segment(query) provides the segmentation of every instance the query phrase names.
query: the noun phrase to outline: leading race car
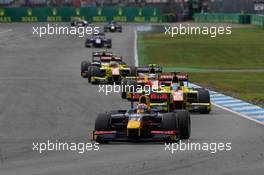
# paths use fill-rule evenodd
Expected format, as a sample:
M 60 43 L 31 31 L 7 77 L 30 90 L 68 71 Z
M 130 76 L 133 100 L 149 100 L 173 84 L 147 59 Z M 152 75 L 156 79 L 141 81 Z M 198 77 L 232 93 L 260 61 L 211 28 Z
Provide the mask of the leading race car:
M 82 26 L 83 27 L 89 25 L 91 25 L 91 22 L 85 20 L 77 17 L 78 18 L 76 18 L 72 21 L 71 22 L 71 26 L 76 26 L 77 27 Z
M 189 112 L 185 110 L 176 110 L 172 112 L 168 113 L 159 113 L 151 109 L 149 105 L 149 101 L 148 97 L 143 95 L 140 99 L 135 109 L 132 104 L 130 110 L 117 110 L 99 114 L 95 122 L 95 127 L 92 139 L 97 142 L 102 143 L 107 143 L 110 141 L 124 141 L 135 142 L 146 141 L 169 142 L 176 142 L 182 139 L 189 139 L 191 132 L 191 121 Z
M 114 21 L 109 22 L 107 25 L 104 26 L 104 32 L 122 32 L 122 26 L 118 24 Z
M 86 39 L 85 43 L 85 47 L 89 48 L 93 47 L 98 48 L 111 48 L 112 46 L 112 40 L 108 38 L 105 37 L 105 34 L 100 32 L 101 33 L 94 33 L 91 37 Z

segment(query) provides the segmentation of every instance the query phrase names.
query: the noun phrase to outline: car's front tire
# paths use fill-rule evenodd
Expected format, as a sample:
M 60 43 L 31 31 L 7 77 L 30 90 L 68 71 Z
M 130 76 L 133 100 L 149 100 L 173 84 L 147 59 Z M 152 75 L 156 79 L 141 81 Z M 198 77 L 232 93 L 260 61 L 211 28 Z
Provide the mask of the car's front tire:
M 95 122 L 95 126 L 94 130 L 97 131 L 110 131 L 111 129 L 111 115 L 107 113 L 100 113 L 102 114 L 98 114 L 98 115 Z M 108 141 L 104 141 L 104 140 L 97 139 L 96 141 L 99 143 L 108 143 Z
M 83 78 L 87 78 L 87 73 L 85 76 L 84 73 L 88 71 L 88 67 L 92 64 L 88 61 L 82 61 L 81 64 L 81 75 Z

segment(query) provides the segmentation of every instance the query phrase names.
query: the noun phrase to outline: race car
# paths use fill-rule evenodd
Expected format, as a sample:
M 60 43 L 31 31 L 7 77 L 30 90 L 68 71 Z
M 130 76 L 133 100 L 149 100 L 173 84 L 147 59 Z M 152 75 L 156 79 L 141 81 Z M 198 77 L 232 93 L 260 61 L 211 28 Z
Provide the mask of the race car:
M 104 32 L 122 32 L 122 26 L 118 24 L 114 21 L 109 22 L 107 25 L 104 26 Z
M 71 20 L 71 26 L 78 26 L 76 27 L 80 26 L 85 27 L 83 26 L 91 25 L 91 22 L 89 22 L 83 19 L 79 18 L 75 18 L 72 22 Z
M 112 53 L 113 52 L 108 52 L 104 50 L 103 51 L 97 52 L 93 52 L 92 57 L 92 62 L 91 62 L 87 60 L 81 62 L 81 75 L 83 78 L 87 78 L 88 67 L 93 66 L 101 67 L 103 65 L 108 65 L 111 61 L 115 61 L 119 64 L 122 65 L 126 65 L 125 61 L 124 63 L 122 57 L 123 56 L 117 56 Z
M 138 87 L 138 88 L 142 87 L 146 85 L 153 86 L 153 85 L 157 85 L 158 82 L 157 79 L 159 73 L 162 73 L 162 67 L 159 66 L 155 64 L 149 64 L 148 67 L 134 67 L 134 71 L 133 69 L 134 74 L 133 75 L 135 76 L 129 77 L 129 76 L 123 79 L 122 78 L 121 85 L 122 86 L 121 97 L 123 99 L 130 98 L 131 94 L 129 89 L 134 88 L 134 89 Z
M 105 37 L 105 34 L 100 32 L 101 33 L 94 33 L 91 37 L 86 39 L 85 43 L 85 47 L 89 48 L 93 47 L 98 48 L 111 48 L 112 46 L 112 40 L 108 38 Z
M 186 109 L 190 111 L 195 111 L 199 112 L 203 114 L 207 114 L 210 113 L 211 109 L 211 103 L 209 91 L 204 88 L 197 88 L 189 87 L 188 76 L 188 75 L 184 73 L 174 72 L 175 73 L 160 74 L 159 81 L 163 84 L 165 85 L 164 91 L 171 93 L 174 98 L 176 92 L 178 91 L 182 91 L 184 99 L 183 105 L 182 103 L 181 105 Z M 169 86 L 167 80 L 171 81 L 172 82 Z M 177 104 L 176 102 L 173 103 Z
M 179 141 L 181 139 L 189 139 L 191 132 L 191 121 L 189 112 L 185 110 L 176 110 L 172 112 L 168 113 L 160 113 L 155 111 L 150 108 L 149 103 L 150 103 L 148 97 L 143 95 L 140 98 L 135 108 L 134 107 L 133 102 L 130 110 L 119 110 L 107 112 L 99 114 L 95 122 L 95 127 L 93 133 L 92 140 L 101 143 L 107 143 L 112 141 L 116 141 L 139 142 L 145 141 L 166 142 L 166 143 Z
M 208 90 L 201 88 L 192 88 L 188 86 L 188 77 L 186 74 L 176 73 L 164 73 L 159 75 L 159 84 L 158 88 L 152 87 L 148 93 L 150 98 L 151 104 L 152 107 L 157 108 L 161 111 L 172 111 L 178 109 L 185 109 L 189 111 L 199 112 L 203 114 L 207 114 L 211 112 L 211 107 L 210 96 Z M 141 94 L 147 93 L 142 90 L 136 92 L 128 93 L 127 99 L 132 100 L 138 100 Z
M 96 66 L 92 65 L 88 67 L 88 69 L 86 73 L 88 80 L 88 82 L 93 84 L 97 84 L 108 83 L 106 84 L 113 83 L 118 83 L 118 84 L 122 81 L 120 80 L 124 78 L 127 76 L 131 75 L 131 68 L 125 64 L 116 60 L 117 59 L 116 57 L 112 57 L 111 61 L 106 64 L 101 64 L 100 66 Z

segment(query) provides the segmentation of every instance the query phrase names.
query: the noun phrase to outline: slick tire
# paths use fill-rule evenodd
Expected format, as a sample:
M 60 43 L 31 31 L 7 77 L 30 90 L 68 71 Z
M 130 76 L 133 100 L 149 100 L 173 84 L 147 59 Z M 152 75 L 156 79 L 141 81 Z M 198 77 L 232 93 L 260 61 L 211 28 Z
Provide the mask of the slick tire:
M 175 113 L 177 117 L 179 130 L 180 134 L 180 139 L 189 139 L 191 134 L 191 124 L 190 113 L 188 111 L 184 110 L 176 110 Z
M 137 76 L 137 68 L 135 67 L 130 67 L 130 76 Z
M 88 71 L 88 67 L 92 64 L 88 61 L 82 61 L 81 64 L 81 75 L 83 75 L 84 72 Z M 81 76 L 84 78 L 87 78 L 87 74 L 86 76 Z
M 209 91 L 201 88 L 202 89 L 197 89 L 198 93 L 198 103 L 210 103 L 210 96 Z M 210 109 L 209 111 L 207 107 L 201 107 L 200 109 L 200 113 L 202 114 L 206 114 L 210 113 Z
M 88 83 L 91 83 L 91 75 L 92 77 L 91 72 L 92 66 L 89 66 L 88 68 L 87 75 Z
M 127 91 L 126 87 L 128 82 L 128 79 L 125 78 L 121 80 L 121 89 L 122 87 L 121 92 L 121 97 L 122 99 L 126 99 L 127 97 L 127 93 L 126 89 Z
M 98 115 L 96 120 L 95 122 L 95 126 L 94 130 L 97 131 L 110 131 L 111 129 L 111 115 L 106 113 L 103 113 Z M 98 139 L 99 140 L 95 140 L 98 142 L 102 144 L 108 143 L 108 141 L 106 141 Z
M 111 129 L 111 123 L 110 125 L 111 119 L 111 115 L 107 113 L 101 113 L 100 115 L 99 113 L 95 122 L 95 131 L 110 131 Z
M 95 66 L 90 66 L 89 69 L 88 73 L 89 71 L 88 76 L 88 82 L 91 82 L 91 77 L 95 76 L 99 77 L 103 75 L 102 74 L 99 67 Z M 94 81 L 93 84 L 96 84 Z
M 133 80 L 129 80 L 128 78 L 127 83 L 127 87 L 126 92 L 128 92 L 135 93 L 137 89 L 138 84 L 137 81 Z
M 162 118 L 162 130 L 165 131 L 177 131 L 178 129 L 178 123 L 177 118 L 175 113 L 167 113 L 163 115 Z M 170 140 L 165 140 L 165 142 L 175 142 L 173 141 L 169 139 Z

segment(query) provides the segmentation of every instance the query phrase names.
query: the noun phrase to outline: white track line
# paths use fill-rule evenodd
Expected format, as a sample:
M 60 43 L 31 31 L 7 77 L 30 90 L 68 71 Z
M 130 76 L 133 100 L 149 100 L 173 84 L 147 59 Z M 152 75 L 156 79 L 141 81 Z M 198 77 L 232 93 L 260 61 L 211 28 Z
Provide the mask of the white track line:
M 138 56 L 137 41 L 137 37 L 138 39 L 137 34 L 137 27 L 134 31 L 134 56 L 135 66 L 138 67 L 139 65 L 138 60 Z

